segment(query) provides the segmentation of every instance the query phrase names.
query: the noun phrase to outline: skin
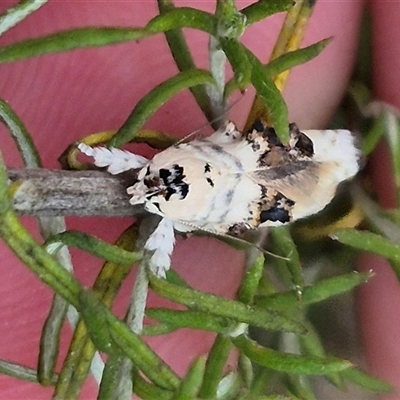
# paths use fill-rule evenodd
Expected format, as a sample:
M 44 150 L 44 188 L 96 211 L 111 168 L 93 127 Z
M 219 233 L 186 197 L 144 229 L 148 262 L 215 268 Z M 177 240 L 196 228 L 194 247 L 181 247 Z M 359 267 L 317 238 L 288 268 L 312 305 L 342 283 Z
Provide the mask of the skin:
M 177 72 L 166 48 L 165 42 L 161 35 L 141 43 L 131 43 L 100 49 L 83 50 L 48 56 L 1 66 L 0 96 L 7 100 L 24 122 L 31 133 L 46 168 L 58 168 L 57 157 L 72 142 L 90 133 L 108 129 L 118 129 L 136 102 L 154 86 Z M 355 56 L 358 27 L 362 5 L 360 1 L 332 2 L 323 0 L 318 3 L 303 44 L 307 45 L 329 36 L 336 38 L 318 58 L 293 72 L 284 93 L 290 112 L 290 119 L 303 128 L 323 128 L 343 94 L 348 82 Z M 0 326 L 0 357 L 35 367 L 41 327 L 46 317 L 52 296 L 51 291 L 27 270 L 8 249 L 1 245 Z M 393 315 L 386 316 L 391 310 L 390 305 L 400 296 L 397 284 L 382 261 L 367 256 L 360 264 L 367 270 L 373 268 L 377 275 L 373 281 L 362 289 L 359 296 L 360 318 L 369 362 L 373 372 L 395 384 L 400 372 L 400 353 L 394 346 L 392 330 L 398 331 Z M 143 26 L 156 12 L 155 2 L 58 2 L 54 0 L 2 37 L 1 44 L 73 27 L 89 25 L 110 25 Z M 232 298 L 242 277 L 243 255 L 212 239 L 191 238 L 178 241 L 173 258 L 173 265 L 184 278 L 196 288 Z M 400 56 L 396 43 L 383 38 L 397 37 L 399 25 L 384 22 L 400 12 L 395 4 L 374 5 L 374 42 L 376 53 L 375 87 L 378 96 L 399 106 L 400 97 L 395 78 Z M 152 339 L 150 344 L 179 374 L 183 373 L 195 356 L 207 352 L 214 339 L 211 335 L 183 330 L 171 335 Z M 203 125 L 205 121 L 188 93 L 182 93 L 165 105 L 145 126 L 182 136 Z M 266 61 L 283 18 L 277 16 L 257 25 L 244 34 L 243 42 Z M 128 219 L 88 219 L 68 218 L 68 229 L 81 229 L 113 242 L 132 221 Z M 53 390 L 0 375 L 0 398 L 49 398 Z M 85 285 L 91 285 L 102 263 L 74 249 L 72 253 L 78 279 Z M 8 166 L 22 166 L 20 158 L 5 130 L 1 127 L 1 148 Z M 206 67 L 206 37 L 189 31 L 191 49 L 195 49 L 195 59 L 201 67 Z M 251 90 L 231 111 L 231 116 L 241 128 L 246 117 L 252 98 Z M 123 286 L 115 310 L 121 316 L 132 284 L 132 276 Z M 212 11 L 215 2 L 189 2 L 177 1 L 177 5 L 189 5 Z M 93 380 L 89 379 L 81 398 L 94 398 L 96 391 Z M 35 220 L 24 217 L 25 226 L 38 237 Z M 65 354 L 71 333 L 69 328 L 65 328 L 61 356 Z M 378 169 L 380 163 L 373 159 L 376 176 L 385 176 L 386 171 Z M 150 306 L 166 304 L 160 299 L 150 295 Z M 0 11 L 14 3 L 1 2 Z M 242 1 L 239 6 L 245 6 L 248 2 Z
M 381 397 L 385 399 L 398 399 L 400 391 L 400 348 L 396 339 L 400 326 L 400 316 L 393 311 L 400 300 L 399 283 L 386 260 L 369 254 L 363 256 L 359 262 L 359 268 L 364 271 L 372 269 L 376 275 L 374 279 L 359 290 L 358 302 L 359 310 L 359 319 L 368 360 L 371 367 L 371 372 L 387 380 L 397 389 L 397 393 Z M 397 4 L 391 2 L 383 4 L 377 0 L 371 3 L 373 20 L 373 83 L 375 96 L 380 100 L 390 103 L 396 107 L 400 107 L 399 85 L 396 72 L 400 65 L 399 43 L 389 39 L 400 35 L 400 27 L 395 22 L 400 16 L 400 10 Z M 369 171 L 381 204 L 386 208 L 396 208 L 394 185 L 391 176 L 387 150 L 385 144 L 381 143 L 371 160 Z

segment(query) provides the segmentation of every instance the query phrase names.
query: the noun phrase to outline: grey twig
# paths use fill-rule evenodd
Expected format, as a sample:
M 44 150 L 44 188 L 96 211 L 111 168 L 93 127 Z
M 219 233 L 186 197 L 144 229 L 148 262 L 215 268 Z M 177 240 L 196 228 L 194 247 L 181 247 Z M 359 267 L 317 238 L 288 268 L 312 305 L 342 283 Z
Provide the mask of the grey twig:
M 126 187 L 132 184 L 136 178 L 132 172 L 128 182 L 125 177 L 111 175 L 106 172 L 96 171 L 76 171 L 33 169 L 8 169 L 10 184 L 14 186 L 11 191 L 15 210 L 18 214 L 25 215 L 42 216 L 131 216 L 143 211 L 142 207 L 132 206 L 129 202 L 129 197 L 126 192 Z

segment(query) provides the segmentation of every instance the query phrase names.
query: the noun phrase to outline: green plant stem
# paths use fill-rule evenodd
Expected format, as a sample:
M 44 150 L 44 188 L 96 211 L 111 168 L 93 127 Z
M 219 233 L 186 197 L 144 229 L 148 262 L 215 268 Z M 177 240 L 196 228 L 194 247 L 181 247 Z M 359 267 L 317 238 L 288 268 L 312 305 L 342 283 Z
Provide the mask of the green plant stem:
M 296 374 L 317 375 L 325 375 L 334 372 L 338 372 L 352 366 L 349 361 L 337 359 L 332 357 L 327 357 L 323 358 L 319 357 L 296 355 L 298 354 L 282 353 L 259 345 L 254 341 L 248 338 L 244 335 L 240 335 L 232 339 L 233 344 L 242 352 L 254 362 L 263 366 L 279 371 Z
M 25 381 L 39 383 L 37 377 L 37 371 L 34 369 L 22 366 L 8 361 L 0 360 L 0 373 L 9 376 Z M 48 384 L 54 385 L 57 380 L 57 375 L 53 375 L 51 380 Z
M 143 39 L 154 34 L 141 28 L 100 27 L 87 27 L 61 31 L 41 37 L 32 39 L 28 39 L 5 46 L 0 47 L 0 64 L 7 63 L 51 53 L 67 51 L 81 48 L 96 47 Z
M 80 391 L 85 380 L 94 355 L 96 350 L 83 320 L 80 320 L 75 330 L 66 359 L 64 362 L 59 381 L 56 387 L 55 397 L 60 399 L 67 398 L 76 398 Z M 115 297 L 122 282 L 130 271 L 132 264 L 123 266 L 110 262 L 106 262 L 95 281 L 93 288 L 94 292 L 98 294 L 99 298 L 106 307 L 110 307 Z M 119 246 L 127 252 L 135 250 L 135 242 L 138 234 L 138 230 L 136 226 L 132 226 L 124 231 L 115 244 Z
M 169 30 L 164 33 L 172 55 L 177 66 L 180 71 L 184 71 L 197 68 L 195 64 L 185 38 L 181 29 L 175 29 L 173 30 Z M 214 117 L 206 90 L 204 86 L 199 85 L 191 87 L 190 90 L 201 110 L 202 110 L 208 121 L 212 121 Z M 157 0 L 159 10 L 161 15 L 169 11 L 174 10 L 174 6 L 170 0 Z
M 8 197 L 7 177 L 5 167 L 0 155 L 0 234 L 4 240 L 19 258 L 44 282 L 76 308 L 81 310 L 81 296 L 83 289 L 77 280 L 40 246 L 35 241 L 22 225 L 11 209 L 11 203 Z M 140 338 L 127 328 L 125 324 L 119 320 L 97 299 L 99 308 L 107 321 L 107 328 L 118 346 L 143 372 L 148 378 L 166 388 L 176 388 L 179 384 L 179 379 L 173 372 Z
M 29 168 L 41 168 L 41 160 L 36 148 L 31 137 L 24 124 L 8 104 L 5 100 L 0 99 L 0 119 L 8 129 L 21 155 L 25 166 Z
M 139 264 L 137 273 L 128 308 L 124 320 L 129 328 L 138 335 L 142 335 L 149 284 L 146 271 L 147 267 L 147 258 L 143 258 Z M 116 398 L 123 400 L 130 400 L 133 389 L 132 375 L 134 366 L 131 360 L 121 358 L 120 361 L 118 376 L 114 383 Z M 144 247 L 145 243 L 150 235 L 159 223 L 159 217 L 151 215 L 141 221 L 135 248 L 138 250 Z
M 69 306 L 67 302 L 59 295 L 55 294 L 53 297 L 51 308 L 42 329 L 42 333 L 40 339 L 40 348 L 37 373 L 38 380 L 41 385 L 47 386 L 52 383 L 57 360 L 59 352 L 60 336 L 62 327 L 65 321 L 65 317 Z
M 239 323 L 246 323 L 272 330 L 283 330 L 302 334 L 307 332 L 303 326 L 295 321 L 289 319 L 283 314 L 274 310 L 270 310 L 246 305 L 237 301 L 229 300 L 221 297 L 174 285 L 162 279 L 160 279 L 148 271 L 150 284 L 151 288 L 157 293 L 164 297 L 189 307 L 194 307 L 200 311 L 206 311 L 218 316 L 229 318 Z
M 144 317 L 148 290 L 148 281 L 146 271 L 145 263 L 143 260 L 139 265 L 138 272 L 136 277 L 131 299 L 127 314 L 125 318 L 125 321 L 132 331 L 139 335 L 142 334 Z M 132 373 L 133 365 L 130 359 L 124 358 L 120 358 L 119 371 L 117 378 L 114 383 L 115 390 L 117 399 L 126 400 L 131 399 L 133 390 Z
M 297 289 L 301 290 L 305 283 L 304 282 L 302 266 L 296 245 L 293 240 L 291 236 L 290 231 L 287 227 L 273 227 L 270 232 L 271 232 L 271 238 L 273 242 L 273 252 L 284 257 L 287 257 L 288 259 L 285 263 L 290 273 L 292 280 L 293 284 Z
M 224 115 L 226 106 L 224 97 L 225 79 L 226 56 L 224 52 L 220 47 L 218 39 L 211 35 L 209 42 L 209 61 L 210 71 L 216 83 L 215 85 L 208 85 L 206 90 L 210 99 L 213 119 Z M 215 126 L 218 127 L 219 123 Z
M 0 216 L 0 234 L 4 240 L 17 256 L 23 262 L 45 283 L 52 287 L 58 293 L 66 299 L 71 304 L 76 308 L 78 305 L 78 297 L 80 290 L 80 286 L 77 280 L 64 269 L 44 250 L 39 246 L 27 232 L 18 219 L 11 211 L 7 211 Z
M 216 398 L 218 386 L 223 376 L 224 367 L 228 356 L 232 348 L 232 344 L 229 338 L 219 334 L 216 338 L 207 359 L 204 374 L 203 383 L 200 390 L 199 395 L 201 399 L 212 399 Z
M 133 139 L 142 126 L 149 117 L 170 98 L 182 90 L 198 85 L 207 84 L 214 84 L 214 80 L 208 71 L 195 69 L 182 72 L 158 85 L 139 101 L 127 119 L 109 143 L 110 147 L 119 147 Z
M 58 354 L 60 333 L 68 308 L 68 302 L 63 298 L 55 293 L 53 300 L 51 309 L 43 327 L 40 342 L 40 348 L 37 374 L 39 382 L 43 385 L 48 385 L 52 383 Z M 9 105 L 0 99 L 0 117 L 8 129 L 21 155 L 23 162 L 27 168 L 41 168 L 41 161 L 38 152 L 28 131 L 23 123 Z M 46 217 L 42 216 L 37 218 L 41 235 L 44 240 L 50 236 L 65 231 L 65 220 L 61 217 Z M 72 264 L 69 250 L 64 245 L 57 253 L 54 257 L 67 271 L 72 271 Z
M 200 389 L 201 384 L 203 380 L 204 371 L 205 367 L 205 362 L 203 357 L 198 357 L 200 358 L 195 359 L 185 376 L 182 380 L 181 384 L 173 400 L 187 400 L 196 398 Z

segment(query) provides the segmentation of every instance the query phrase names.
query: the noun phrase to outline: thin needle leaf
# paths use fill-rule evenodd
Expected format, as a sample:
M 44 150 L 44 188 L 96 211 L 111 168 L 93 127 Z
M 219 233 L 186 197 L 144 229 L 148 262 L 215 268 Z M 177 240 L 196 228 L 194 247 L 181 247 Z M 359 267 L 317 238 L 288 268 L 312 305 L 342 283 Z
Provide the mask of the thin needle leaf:
M 180 72 L 188 70 L 195 69 L 196 67 L 192 57 L 191 53 L 181 29 L 173 29 L 164 32 L 173 58 Z M 210 123 L 214 118 L 208 96 L 204 86 L 192 86 L 190 90 L 199 106 Z M 170 0 L 158 0 L 158 6 L 161 14 L 164 14 L 169 11 L 175 9 Z
M 104 368 L 97 398 L 97 400 L 108 400 L 115 399 L 116 389 L 116 383 L 118 378 L 122 356 L 116 353 L 108 355 L 107 361 Z
M 52 236 L 44 243 L 44 247 L 49 248 L 58 247 L 64 245 L 75 247 L 86 251 L 96 256 L 112 263 L 126 265 L 132 265 L 141 259 L 142 255 L 138 253 L 127 251 L 118 246 L 110 244 L 86 233 L 77 231 L 70 230 Z
M 289 259 L 285 262 L 289 271 L 291 275 L 293 284 L 299 288 L 304 287 L 304 281 L 302 267 L 299 255 L 295 244 L 291 236 L 290 231 L 287 227 L 273 227 L 270 231 L 273 244 L 273 252 Z
M 86 378 L 94 356 L 96 349 L 91 339 L 92 333 L 97 344 L 106 346 L 111 342 L 110 333 L 108 332 L 103 309 L 105 308 L 97 301 L 87 295 L 80 297 L 80 304 L 83 316 L 91 326 L 87 327 L 81 318 L 77 324 L 67 355 L 60 373 L 60 378 L 56 386 L 56 393 L 59 398 L 72 398 L 78 395 Z M 107 307 L 111 306 L 114 299 L 122 282 L 128 274 L 133 263 L 122 265 L 118 263 L 106 262 L 97 277 L 93 287 L 98 299 Z M 129 253 L 134 250 L 138 234 L 138 229 L 137 225 L 133 225 L 123 232 L 116 242 L 116 246 L 120 249 L 122 253 Z M 100 326 L 102 336 L 96 337 L 96 328 Z M 96 314 L 95 318 L 92 322 L 92 314 Z
M 182 90 L 198 85 L 205 84 L 213 84 L 214 80 L 208 71 L 200 70 L 196 69 L 182 72 L 157 86 L 139 101 L 130 115 L 123 125 L 109 143 L 110 147 L 119 147 L 133 139 L 139 130 L 150 116 L 170 98 Z
M 242 335 L 232 339 L 235 346 L 254 362 L 263 366 L 279 371 L 296 374 L 313 375 L 325 375 L 329 373 L 341 371 L 352 366 L 349 361 L 337 359 L 332 357 L 321 358 L 317 357 L 296 355 L 296 354 L 281 353 L 271 349 L 260 346 L 254 341 Z
M 174 393 L 153 384 L 144 379 L 140 374 L 135 374 L 133 378 L 133 391 L 140 399 L 147 400 L 155 400 L 153 399 L 162 400 L 170 400 L 174 399 Z M 98 398 L 98 400 L 109 400 L 114 398 L 110 396 L 106 397 L 104 396 L 102 399 Z M 109 394 L 115 395 L 115 393 L 111 393 Z
M 37 168 L 41 166 L 41 162 L 40 157 L 29 133 L 23 123 L 8 104 L 5 100 L 0 99 L 0 118 L 9 130 L 10 133 L 15 142 L 22 157 L 25 166 L 29 168 Z
M 301 324 L 280 313 L 275 310 L 271 310 L 249 306 L 239 302 L 225 299 L 225 298 L 174 285 L 149 273 L 149 279 L 152 289 L 158 294 L 164 297 L 189 307 L 194 307 L 200 311 L 208 312 L 214 315 L 230 318 L 235 321 L 241 323 L 247 323 L 251 325 L 265 328 L 270 330 L 287 331 L 301 333 L 306 333 Z
M 146 311 L 146 315 L 151 318 L 164 323 L 172 328 L 187 328 L 198 329 L 221 333 L 226 333 L 230 330 L 226 319 L 209 315 L 209 313 L 204 313 L 196 311 L 181 311 L 162 308 L 148 308 Z
M 353 229 L 341 229 L 334 232 L 331 238 L 345 244 L 360 250 L 367 251 L 384 257 L 396 262 L 400 262 L 400 246 L 394 243 L 382 236 L 372 232 L 364 231 L 360 231 Z
M 178 377 L 157 355 L 140 337 L 140 336 L 131 331 L 124 323 L 116 318 L 109 310 L 105 310 L 105 314 L 107 318 L 109 329 L 112 336 L 114 345 L 118 347 L 122 353 L 132 361 L 134 365 L 138 368 L 154 383 L 164 388 L 174 390 L 179 386 L 180 379 Z
M 268 113 L 271 122 L 276 131 L 277 135 L 282 142 L 283 143 L 287 143 L 289 139 L 288 120 L 288 112 L 287 107 L 280 92 L 275 85 L 270 77 L 266 74 L 263 66 L 259 60 L 250 51 L 246 49 L 247 56 L 252 69 L 251 77 L 251 81 L 257 92 L 258 97 L 261 99 Z
M 238 300 L 246 304 L 252 304 L 256 291 L 258 287 L 263 274 L 264 268 L 264 255 L 260 254 L 255 261 L 246 272 L 239 289 L 237 296 Z
M 271 61 L 265 66 L 265 70 L 267 74 L 271 77 L 278 75 L 283 72 L 305 63 L 311 60 L 319 55 L 332 40 L 332 38 L 328 38 L 322 40 L 307 47 L 288 52 Z
M 382 393 L 388 393 L 392 392 L 393 394 L 394 389 L 391 385 L 386 382 L 382 380 L 372 376 L 357 368 L 350 368 L 341 372 L 341 374 L 345 379 L 358 385 L 364 388 L 375 392 Z
M 0 47 L 0 63 L 7 63 L 51 53 L 61 52 L 66 51 L 91 47 L 97 47 L 130 41 L 139 40 L 152 35 L 153 34 L 141 28 L 103 27 L 89 27 L 87 28 L 80 28 L 62 31 L 52 34 L 37 38 L 20 41 L 6 46 Z
M 272 79 L 283 72 L 302 64 L 314 58 L 321 53 L 324 48 L 331 42 L 331 38 L 328 38 L 307 47 L 289 52 L 284 54 L 264 65 L 265 73 Z M 232 78 L 226 83 L 225 92 L 225 97 L 229 97 L 231 93 L 239 88 L 234 78 Z
M 244 91 L 250 83 L 252 70 L 244 47 L 235 39 L 225 38 L 221 37 L 219 40 L 220 44 L 228 59 L 232 67 L 234 74 L 235 80 L 240 90 Z
M 282 0 L 273 2 L 269 0 L 260 0 L 240 10 L 240 12 L 246 16 L 246 24 L 248 26 L 264 19 L 271 15 L 288 10 L 293 4 L 293 0 Z
M 205 367 L 205 361 L 203 357 L 200 357 L 193 362 L 185 376 L 182 380 L 181 384 L 174 399 L 175 400 L 187 400 L 196 398 L 197 395 L 202 383 Z
M 217 25 L 217 20 L 212 14 L 192 8 L 186 7 L 179 7 L 166 12 L 160 15 L 155 17 L 146 25 L 145 30 L 152 33 L 156 33 L 165 32 L 169 30 L 179 29 L 184 27 L 198 29 L 206 32 L 212 35 L 216 35 Z
M 336 277 L 323 280 L 315 284 L 315 285 L 303 288 L 299 297 L 299 291 L 295 290 L 280 293 L 276 293 L 266 296 L 257 296 L 255 302 L 259 305 L 279 309 L 283 309 L 297 307 L 302 307 L 325 300 L 333 296 L 348 292 L 357 286 L 367 281 L 373 275 L 369 273 L 362 273 L 355 272 L 343 275 Z
M 37 371 L 31 368 L 25 367 L 8 361 L 0 360 L 0 373 L 9 376 L 22 380 L 31 382 L 38 383 L 37 375 Z M 57 375 L 53 375 L 51 382 L 53 386 L 57 379 Z
M 203 399 L 216 399 L 219 385 L 223 377 L 223 373 L 226 362 L 232 348 L 232 342 L 226 336 L 219 334 L 216 338 L 210 351 L 206 364 L 202 386 L 199 393 L 199 397 Z
M 80 295 L 81 311 L 81 316 L 83 319 L 91 339 L 98 350 L 113 354 L 112 343 L 112 338 L 106 323 L 107 319 L 104 313 L 105 308 L 99 306 L 100 304 L 95 296 L 93 292 L 89 292 L 88 290 L 83 290 Z

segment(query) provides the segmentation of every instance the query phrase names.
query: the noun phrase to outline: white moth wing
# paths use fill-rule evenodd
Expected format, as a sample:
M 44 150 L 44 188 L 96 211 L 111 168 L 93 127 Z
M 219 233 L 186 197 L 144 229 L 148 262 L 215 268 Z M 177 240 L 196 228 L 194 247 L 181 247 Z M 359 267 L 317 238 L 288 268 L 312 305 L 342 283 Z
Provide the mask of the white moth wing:
M 256 173 L 257 178 L 264 186 L 281 193 L 286 197 L 294 201 L 290 211 L 292 220 L 300 219 L 314 214 L 322 210 L 333 198 L 340 183 L 351 178 L 356 175 L 360 168 L 361 152 L 356 143 L 356 139 L 352 132 L 345 130 L 308 130 L 302 132 L 313 141 L 314 153 L 310 159 L 296 160 L 285 166 L 275 168 L 274 178 L 271 179 L 271 170 L 267 168 Z M 275 225 L 268 221 L 260 226 Z
M 314 142 L 314 161 L 326 164 L 332 165 L 330 172 L 332 182 L 340 182 L 351 178 L 356 175 L 360 168 L 361 152 L 357 142 L 357 137 L 351 131 L 345 130 L 304 130 L 303 132 Z

